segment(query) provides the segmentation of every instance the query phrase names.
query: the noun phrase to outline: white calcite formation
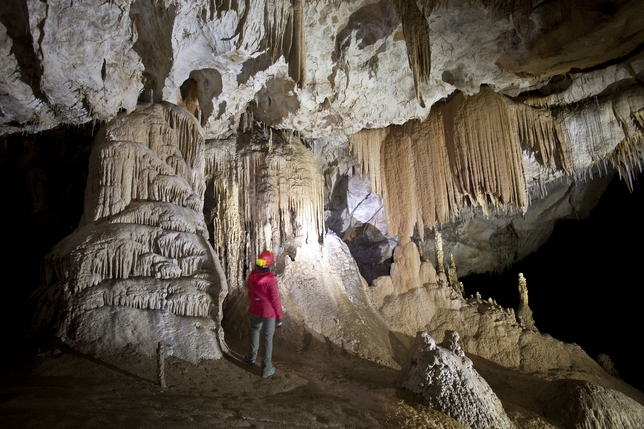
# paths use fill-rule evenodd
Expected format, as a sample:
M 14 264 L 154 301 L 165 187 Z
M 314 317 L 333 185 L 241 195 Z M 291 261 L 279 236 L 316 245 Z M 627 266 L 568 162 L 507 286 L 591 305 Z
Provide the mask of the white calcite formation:
M 556 218 L 585 212 L 576 207 L 557 211 L 542 222 L 522 222 L 522 216 L 563 181 L 582 181 L 613 166 L 630 183 L 641 166 L 644 59 L 637 49 L 644 41 L 644 7 L 638 0 L 601 2 L 601 7 L 584 8 L 573 1 L 547 2 L 481 0 L 467 3 L 387 0 L 330 1 L 266 0 L 248 2 L 193 0 L 130 0 L 81 2 L 17 0 L 0 5 L 0 52 L 4 52 L 0 77 L 0 133 L 44 130 L 58 125 L 110 120 L 121 110 L 132 111 L 138 101 L 167 101 L 182 106 L 197 117 L 207 139 L 237 138 L 239 119 L 249 111 L 253 119 L 282 133 L 306 138 L 321 166 L 344 163 L 323 159 L 326 145 L 341 142 L 358 158 L 337 174 L 358 170 L 369 178 L 371 206 L 379 200 L 383 210 L 373 220 L 360 212 L 344 214 L 343 223 L 351 224 L 352 253 L 372 254 L 383 262 L 392 254 L 393 240 L 404 242 L 414 234 L 422 240 L 435 224 L 475 218 L 490 222 L 462 227 L 466 240 L 445 235 L 445 254 L 453 254 L 460 275 L 501 268 L 538 248 Z M 507 228 L 517 232 L 518 249 L 488 249 L 489 236 L 505 237 Z M 368 222 L 384 235 L 367 240 L 365 252 L 355 242 L 356 228 Z M 325 192 L 337 181 L 325 172 Z M 341 237 L 349 229 L 334 229 Z M 359 263 L 365 274 L 369 264 Z
M 119 116 L 102 129 L 93 148 L 86 191 L 84 216 L 78 229 L 55 247 L 44 261 L 45 283 L 40 289 L 37 328 L 52 326 L 57 337 L 85 352 L 108 353 L 129 347 L 151 357 L 160 340 L 167 345 L 169 354 L 191 361 L 220 358 L 225 345 L 219 325 L 222 301 L 228 288 L 218 258 L 208 241 L 208 234 L 202 211 L 204 187 L 203 170 L 204 142 L 199 125 L 184 109 L 167 104 L 140 105 L 134 114 Z
M 307 348 L 307 342 L 313 340 L 325 343 L 329 351 L 340 350 L 392 367 L 399 367 L 402 362 L 395 350 L 397 346 L 391 339 L 388 325 L 368 298 L 369 288 L 363 278 L 359 275 L 358 268 L 347 247 L 335 234 L 329 233 L 325 238 L 323 247 L 316 244 L 303 246 L 294 261 L 287 259 L 284 271 L 278 278 L 281 299 L 287 316 L 286 335 L 300 348 Z
M 0 84 L 5 94 L 0 101 L 3 131 L 46 129 L 62 123 L 78 123 L 114 117 L 119 108 L 132 109 L 141 90 L 150 98 L 178 103 L 187 96 L 180 91 L 183 84 L 192 79 L 207 139 L 234 133 L 239 117 L 254 100 L 262 122 L 319 137 L 341 130 L 349 135 L 363 128 L 380 128 L 427 116 L 433 104 L 456 91 L 472 96 L 485 84 L 511 97 L 528 90 L 558 88 L 557 94 L 543 97 L 542 103 L 562 104 L 598 95 L 608 86 L 635 80 L 642 67 L 640 59 L 628 57 L 643 41 L 641 16 L 644 8 L 640 1 L 606 2 L 605 7 L 585 8 L 573 1 L 549 3 L 485 1 L 461 2 L 400 1 L 260 0 L 251 2 L 194 0 L 134 0 L 69 2 L 57 0 L 20 0 L 1 6 L 0 40 L 5 56 Z M 585 69 L 606 63 L 620 57 L 620 64 L 607 65 L 591 72 L 566 75 L 572 68 Z M 28 106 L 39 107 L 26 115 Z
M 524 328 L 532 330 L 536 330 L 535 324 L 532 313 L 528 303 L 528 295 L 527 282 L 525 278 L 521 272 L 519 275 L 518 287 L 519 291 L 519 307 L 516 313 L 517 320 Z
M 452 331 L 444 343 L 438 346 L 428 332 L 418 332 L 408 363 L 402 370 L 399 382 L 400 387 L 420 395 L 428 406 L 443 412 L 472 429 L 496 428 L 503 429 L 516 428 L 504 411 L 502 403 L 487 383 L 474 368 L 471 360 L 466 357 L 458 343 L 458 334 Z

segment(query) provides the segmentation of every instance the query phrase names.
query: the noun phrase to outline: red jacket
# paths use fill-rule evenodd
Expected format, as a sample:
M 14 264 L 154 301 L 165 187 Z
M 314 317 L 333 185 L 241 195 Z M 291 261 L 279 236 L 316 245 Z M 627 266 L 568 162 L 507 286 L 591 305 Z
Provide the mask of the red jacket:
M 248 313 L 256 316 L 268 318 L 282 319 L 282 311 L 278 293 L 276 277 L 269 271 L 254 269 L 248 277 L 247 284 L 249 303 Z

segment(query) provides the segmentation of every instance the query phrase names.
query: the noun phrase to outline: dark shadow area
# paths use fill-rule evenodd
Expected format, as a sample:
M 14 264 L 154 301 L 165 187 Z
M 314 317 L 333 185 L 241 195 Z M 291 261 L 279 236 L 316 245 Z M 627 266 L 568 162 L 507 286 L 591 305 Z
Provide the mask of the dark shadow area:
M 72 348 L 58 339 L 57 339 L 51 344 L 63 353 L 84 359 L 94 364 L 98 365 L 125 376 L 140 381 L 153 384 L 157 384 L 156 380 L 147 379 L 102 360 L 92 355 L 86 354 Z
M 0 197 L 4 205 L 0 215 L 4 231 L 4 245 L 2 249 L 1 269 L 5 276 L 4 290 L 5 310 L 1 312 L 0 321 L 7 328 L 4 340 L 5 350 L 9 349 L 13 353 L 2 353 L 2 360 L 13 360 L 17 347 L 22 345 L 31 320 L 31 315 L 26 310 L 26 302 L 39 283 L 41 261 L 54 245 L 75 230 L 82 216 L 90 150 L 93 139 L 93 130 L 98 130 L 98 125 L 93 128 L 91 124 L 78 127 L 63 127 L 37 134 L 14 134 L 0 137 Z
M 39 43 L 34 43 L 32 35 L 29 29 L 29 12 L 26 0 L 3 0 L 0 4 L 0 21 L 5 27 L 12 44 L 11 52 L 15 57 L 18 63 L 19 79 L 30 87 L 35 97 L 42 101 L 48 101 L 40 88 L 43 69 L 34 48 Z M 43 20 L 39 25 L 45 25 Z M 41 27 L 41 38 L 43 33 Z
M 616 176 L 611 182 L 606 192 L 588 218 L 580 220 L 563 220 L 558 222 L 548 242 L 538 250 L 501 273 L 472 275 L 462 278 L 467 296 L 480 292 L 483 298 L 491 297 L 504 307 L 518 308 L 518 274 L 523 273 L 527 280 L 529 303 L 538 329 L 566 342 L 577 343 L 593 358 L 602 353 L 609 355 L 624 381 L 644 391 L 644 375 L 640 368 L 640 359 L 636 340 L 642 327 L 641 301 L 644 296 L 639 268 L 642 263 L 642 244 L 644 240 L 644 225 L 641 220 L 641 209 L 644 205 L 644 193 L 636 184 L 631 194 L 626 184 Z

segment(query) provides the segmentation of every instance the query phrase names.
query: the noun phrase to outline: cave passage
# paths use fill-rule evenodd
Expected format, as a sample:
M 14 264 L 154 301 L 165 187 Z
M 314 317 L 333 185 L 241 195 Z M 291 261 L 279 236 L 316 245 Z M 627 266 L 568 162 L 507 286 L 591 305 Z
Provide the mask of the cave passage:
M 529 300 L 537 329 L 563 341 L 578 344 L 593 358 L 602 353 L 609 355 L 624 381 L 641 390 L 644 390 L 644 381 L 636 341 L 642 327 L 641 304 L 644 293 L 642 286 L 642 246 L 644 242 L 644 225 L 641 221 L 641 209 L 644 205 L 644 193 L 635 182 L 633 193 L 629 192 L 627 185 L 616 175 L 588 218 L 579 220 L 574 219 L 558 221 L 548 242 L 532 254 L 500 273 L 473 274 L 462 278 L 467 296 L 480 292 L 484 299 L 491 297 L 504 307 L 519 308 L 518 274 L 523 273 L 527 280 Z

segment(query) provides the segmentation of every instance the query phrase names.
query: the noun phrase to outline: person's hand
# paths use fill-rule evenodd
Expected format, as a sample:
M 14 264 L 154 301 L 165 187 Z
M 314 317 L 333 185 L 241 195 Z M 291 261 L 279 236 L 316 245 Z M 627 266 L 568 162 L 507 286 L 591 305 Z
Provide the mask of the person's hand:
M 279 327 L 281 327 L 283 323 L 283 319 L 278 319 L 277 322 L 276 326 Z

